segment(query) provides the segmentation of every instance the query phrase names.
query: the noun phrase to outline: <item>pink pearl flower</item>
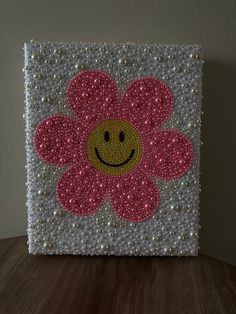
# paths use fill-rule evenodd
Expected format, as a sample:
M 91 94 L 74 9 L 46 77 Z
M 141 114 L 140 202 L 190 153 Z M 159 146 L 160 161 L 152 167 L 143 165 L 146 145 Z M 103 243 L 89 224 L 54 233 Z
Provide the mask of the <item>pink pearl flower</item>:
M 168 129 L 161 129 L 162 124 L 167 121 L 172 112 L 173 96 L 168 86 L 158 78 L 152 77 L 145 77 L 134 80 L 128 87 L 123 96 L 119 95 L 115 82 L 106 72 L 90 70 L 81 72 L 70 81 L 68 88 L 68 102 L 76 117 L 57 115 L 51 116 L 45 119 L 37 126 L 34 138 L 35 148 L 43 160 L 57 166 L 68 166 L 67 170 L 59 179 L 57 185 L 57 197 L 61 205 L 67 210 L 76 215 L 89 215 L 95 213 L 101 206 L 105 199 L 109 199 L 115 212 L 123 219 L 136 222 L 145 220 L 153 216 L 158 208 L 160 201 L 158 189 L 153 181 L 154 177 L 165 180 L 175 179 L 184 175 L 190 168 L 193 158 L 193 147 L 191 141 L 183 134 L 176 130 Z M 130 171 L 122 175 L 114 176 L 106 174 L 96 169 L 88 160 L 86 145 L 89 133 L 101 122 L 109 119 L 120 119 L 129 122 L 138 132 L 142 140 L 142 156 L 138 164 Z

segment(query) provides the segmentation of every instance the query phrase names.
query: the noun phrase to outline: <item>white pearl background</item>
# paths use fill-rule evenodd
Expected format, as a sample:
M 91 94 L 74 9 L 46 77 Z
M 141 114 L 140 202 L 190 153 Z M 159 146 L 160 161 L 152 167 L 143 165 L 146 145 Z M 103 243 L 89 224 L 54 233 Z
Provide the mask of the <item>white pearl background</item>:
M 25 105 L 27 172 L 28 239 L 30 254 L 66 254 L 117 255 L 197 255 L 198 251 L 199 209 L 199 193 L 200 189 L 199 178 L 201 103 L 202 54 L 200 45 L 165 45 L 127 44 L 97 44 L 32 42 L 25 44 Z M 118 218 L 109 204 L 104 204 L 100 210 L 94 216 L 80 217 L 76 216 L 64 210 L 57 201 L 55 193 L 56 183 L 59 177 L 67 167 L 56 167 L 43 162 L 36 153 L 33 144 L 33 136 L 35 128 L 42 119 L 53 114 L 62 114 L 74 116 L 68 105 L 66 97 L 66 90 L 69 80 L 82 69 L 98 69 L 108 72 L 115 80 L 120 90 L 124 91 L 128 84 L 135 78 L 145 76 L 156 76 L 164 80 L 170 87 L 174 95 L 174 112 L 171 118 L 163 127 L 176 128 L 185 134 L 192 140 L 194 147 L 194 161 L 189 173 L 177 180 L 166 181 L 155 178 L 156 184 L 160 191 L 161 203 L 159 208 L 153 218 L 141 223 L 129 223 Z

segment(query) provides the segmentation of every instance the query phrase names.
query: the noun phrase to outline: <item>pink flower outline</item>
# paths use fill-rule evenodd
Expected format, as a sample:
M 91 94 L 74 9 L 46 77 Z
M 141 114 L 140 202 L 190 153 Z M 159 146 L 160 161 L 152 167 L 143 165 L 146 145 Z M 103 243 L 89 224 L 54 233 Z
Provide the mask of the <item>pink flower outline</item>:
M 36 128 L 34 136 L 34 143 L 37 152 L 44 161 L 57 166 L 69 166 L 59 179 L 57 185 L 57 197 L 62 207 L 76 215 L 87 215 L 94 214 L 101 206 L 105 199 L 109 198 L 113 208 L 120 218 L 130 221 L 140 222 L 152 217 L 155 213 L 160 203 L 159 191 L 151 178 L 155 177 L 165 180 L 171 180 L 183 176 L 190 168 L 193 158 L 193 145 L 188 137 L 176 130 L 170 129 L 160 129 L 164 122 L 168 120 L 173 111 L 173 96 L 169 87 L 161 80 L 155 77 L 144 77 L 134 80 L 128 87 L 123 96 L 119 96 L 115 81 L 107 73 L 97 70 L 82 71 L 70 81 L 67 94 L 68 102 L 72 110 L 78 117 L 58 115 L 50 116 L 40 122 Z M 141 159 L 137 166 L 129 172 L 119 176 L 112 176 L 101 172 L 94 167 L 87 158 L 86 144 L 88 135 L 97 124 L 108 119 L 122 119 L 132 124 L 139 133 L 142 139 L 143 151 Z

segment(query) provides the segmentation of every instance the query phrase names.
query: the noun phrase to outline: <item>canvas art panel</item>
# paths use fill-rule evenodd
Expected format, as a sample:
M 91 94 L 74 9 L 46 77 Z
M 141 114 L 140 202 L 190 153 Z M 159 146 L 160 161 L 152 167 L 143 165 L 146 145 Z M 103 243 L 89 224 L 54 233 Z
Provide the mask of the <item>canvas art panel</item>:
M 91 43 L 74 43 L 40 42 L 32 41 L 24 45 L 25 63 L 25 109 L 27 177 L 28 237 L 29 253 L 36 254 L 114 255 L 150 255 L 185 256 L 198 254 L 200 149 L 202 53 L 200 45 L 186 45 Z

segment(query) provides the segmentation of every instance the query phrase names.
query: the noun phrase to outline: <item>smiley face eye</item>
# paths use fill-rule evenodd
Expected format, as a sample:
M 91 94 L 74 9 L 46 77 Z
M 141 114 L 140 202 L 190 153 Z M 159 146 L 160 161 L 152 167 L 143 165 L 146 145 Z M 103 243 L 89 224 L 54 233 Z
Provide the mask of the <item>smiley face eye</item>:
M 125 139 L 125 135 L 123 131 L 122 130 L 119 134 L 119 138 L 120 142 L 123 142 Z
M 108 131 L 105 131 L 104 134 L 104 139 L 107 143 L 109 141 L 110 137 L 110 135 Z

